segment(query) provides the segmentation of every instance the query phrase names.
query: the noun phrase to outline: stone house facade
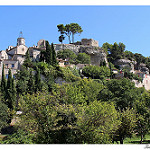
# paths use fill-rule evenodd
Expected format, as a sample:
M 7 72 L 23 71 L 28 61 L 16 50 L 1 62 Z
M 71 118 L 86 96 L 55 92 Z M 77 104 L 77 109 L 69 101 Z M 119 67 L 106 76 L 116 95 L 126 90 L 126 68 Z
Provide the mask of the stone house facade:
M 4 66 L 4 74 L 6 75 L 6 79 L 8 77 L 8 73 L 9 69 L 11 69 L 12 75 L 16 74 L 18 69 L 19 71 L 20 69 L 20 68 L 23 63 L 25 59 L 25 55 L 28 49 L 29 51 L 30 57 L 34 60 L 32 61 L 39 60 L 40 58 L 40 51 L 44 49 L 46 49 L 45 46 L 45 40 L 40 40 L 37 45 L 38 46 L 30 47 L 28 48 L 25 44 L 25 40 L 22 36 L 17 39 L 17 45 L 15 46 L 8 46 L 8 49 L 0 51 L 0 77 L 1 79 L 3 64 Z

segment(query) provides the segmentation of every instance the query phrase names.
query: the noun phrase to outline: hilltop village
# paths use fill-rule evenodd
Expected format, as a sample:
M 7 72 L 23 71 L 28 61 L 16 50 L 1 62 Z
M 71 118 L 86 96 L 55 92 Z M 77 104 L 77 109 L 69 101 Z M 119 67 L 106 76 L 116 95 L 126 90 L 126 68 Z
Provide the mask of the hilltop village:
M 26 46 L 25 42 L 25 38 L 20 34 L 21 35 L 17 38 L 17 42 L 16 46 L 10 46 L 5 50 L 0 51 L 0 78 L 2 74 L 2 70 L 3 64 L 5 68 L 4 73 L 7 79 L 8 77 L 8 72 L 10 68 L 11 70 L 12 74 L 14 77 L 18 70 L 20 70 L 22 64 L 23 64 L 27 50 L 29 51 L 30 58 L 31 58 L 33 62 L 39 61 L 40 59 L 41 51 L 46 50 L 46 45 L 45 40 L 42 39 L 37 42 L 37 46 L 29 47 Z M 58 51 L 68 49 L 72 51 L 77 55 L 80 53 L 85 53 L 89 55 L 90 57 L 90 64 L 99 66 L 101 62 L 106 62 L 106 66 L 108 67 L 109 65 L 106 52 L 103 48 L 99 47 L 98 42 L 98 41 L 91 39 L 82 39 L 82 40 L 72 44 L 54 44 L 56 55 Z M 138 87 L 145 87 L 146 90 L 150 90 L 150 79 L 149 70 L 144 63 L 140 63 L 139 67 L 137 69 L 137 63 L 138 62 L 127 59 L 117 59 L 113 64 L 119 67 L 119 69 L 114 68 L 114 70 L 112 67 L 113 76 L 114 78 L 119 79 L 124 77 L 124 73 L 123 68 L 128 68 L 130 72 L 137 75 L 143 79 L 140 81 L 134 79 L 131 81 L 135 82 L 135 86 Z M 58 62 L 61 67 L 66 67 L 71 66 L 69 67 L 74 67 L 79 70 L 81 70 L 88 64 L 73 64 L 69 63 L 67 59 L 63 60 L 64 59 L 57 59 Z
M 150 129 L 150 77 L 149 73 L 150 65 L 150 57 L 145 57 L 140 54 L 130 52 L 125 50 L 125 46 L 123 43 L 115 44 L 104 43 L 101 48 L 97 40 L 84 38 L 79 41 L 68 44 L 63 44 L 61 39 L 59 44 L 50 43 L 46 40 L 42 39 L 38 41 L 36 46 L 30 47 L 26 47 L 25 39 L 21 33 L 17 40 L 16 46 L 8 46 L 8 49 L 0 51 L 0 76 L 1 80 L 0 89 L 0 143 L 3 144 L 111 144 L 120 142 L 122 145 L 128 137 L 132 143 L 131 136 L 140 138 L 139 143 L 143 143 L 150 142 L 143 137 L 149 137 Z M 59 36 L 63 38 L 63 34 Z

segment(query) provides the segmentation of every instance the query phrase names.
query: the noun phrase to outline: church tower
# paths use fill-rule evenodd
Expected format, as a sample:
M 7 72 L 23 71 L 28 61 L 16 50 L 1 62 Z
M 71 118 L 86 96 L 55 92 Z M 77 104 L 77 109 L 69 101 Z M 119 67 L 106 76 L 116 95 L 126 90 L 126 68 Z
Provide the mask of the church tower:
M 19 35 L 19 38 L 17 40 L 17 46 L 21 45 L 25 45 L 25 38 L 24 40 L 22 30 Z

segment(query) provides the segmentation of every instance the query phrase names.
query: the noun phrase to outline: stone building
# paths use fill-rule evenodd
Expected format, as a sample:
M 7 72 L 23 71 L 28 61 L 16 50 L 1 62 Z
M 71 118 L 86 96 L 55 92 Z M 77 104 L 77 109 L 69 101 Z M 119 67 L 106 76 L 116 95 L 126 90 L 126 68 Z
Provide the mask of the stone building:
M 38 41 L 37 46 L 30 47 L 28 48 L 25 44 L 25 39 L 22 35 L 22 32 L 19 37 L 18 39 L 17 37 L 17 42 L 16 46 L 8 46 L 8 49 L 0 51 L 0 79 L 2 74 L 2 68 L 4 64 L 6 79 L 8 76 L 8 70 L 11 69 L 12 75 L 16 74 L 17 72 L 17 70 L 19 70 L 25 59 L 25 56 L 28 49 L 29 51 L 30 57 L 31 57 L 33 61 L 39 60 L 40 56 L 40 54 L 41 50 L 45 50 L 45 40 L 42 40 Z

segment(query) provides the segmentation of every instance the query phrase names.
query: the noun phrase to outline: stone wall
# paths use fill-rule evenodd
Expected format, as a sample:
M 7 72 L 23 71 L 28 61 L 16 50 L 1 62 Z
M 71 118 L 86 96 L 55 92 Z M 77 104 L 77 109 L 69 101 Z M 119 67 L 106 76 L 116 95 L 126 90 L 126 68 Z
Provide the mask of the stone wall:
M 80 46 L 79 45 L 69 44 L 54 44 L 54 46 L 56 53 L 60 50 L 67 49 L 71 50 L 75 53 L 77 54 L 79 52 Z
M 81 45 L 88 46 L 94 46 L 98 47 L 98 41 L 97 41 L 93 39 L 82 39 L 81 41 Z

